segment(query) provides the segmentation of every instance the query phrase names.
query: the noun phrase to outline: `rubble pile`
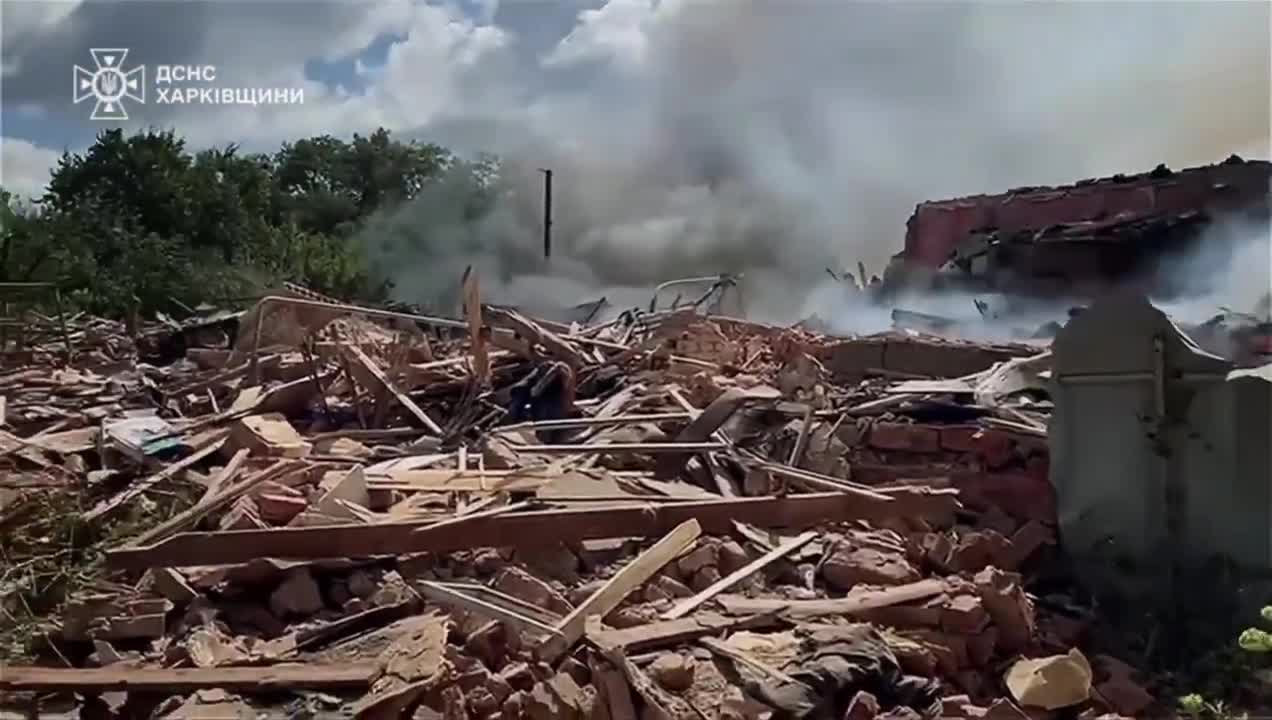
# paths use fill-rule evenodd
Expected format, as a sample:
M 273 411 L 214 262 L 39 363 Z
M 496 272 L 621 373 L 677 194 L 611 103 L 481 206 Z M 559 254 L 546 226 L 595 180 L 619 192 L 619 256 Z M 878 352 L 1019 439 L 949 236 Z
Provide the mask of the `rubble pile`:
M 139 361 L 123 329 L 75 337 L 71 365 L 24 365 L 0 372 L 0 514 L 5 554 L 0 589 L 5 634 L 21 634 L 34 658 L 0 666 L 0 694 L 18 707 L 99 717 L 235 717 L 282 709 L 291 717 L 336 713 L 364 718 L 838 718 L 1136 716 L 1156 703 L 1133 669 L 1113 657 L 1081 652 L 1091 614 L 1062 596 L 1032 592 L 1055 549 L 1055 505 L 1047 479 L 1048 354 L 1035 347 L 976 345 L 905 333 L 846 339 L 683 312 L 635 317 L 592 327 L 560 325 L 480 303 L 475 279 L 469 279 L 462 322 L 335 305 L 322 298 L 272 300 L 237 318 L 238 334 L 182 330 L 183 358 L 164 366 Z

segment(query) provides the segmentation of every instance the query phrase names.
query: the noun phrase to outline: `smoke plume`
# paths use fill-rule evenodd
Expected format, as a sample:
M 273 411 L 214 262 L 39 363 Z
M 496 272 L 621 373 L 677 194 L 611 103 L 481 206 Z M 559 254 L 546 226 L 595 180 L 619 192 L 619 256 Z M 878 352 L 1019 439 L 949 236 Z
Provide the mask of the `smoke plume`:
M 905 220 L 919 201 L 1150 169 L 1161 161 L 1177 167 L 1215 162 L 1234 152 L 1266 158 L 1269 139 L 1269 5 L 1265 3 L 976 3 L 774 2 L 770 0 L 611 0 L 603 9 L 582 12 L 572 33 L 533 68 L 501 79 L 503 105 L 494 102 L 426 129 L 502 156 L 500 191 L 492 212 L 475 222 L 462 206 L 461 179 L 441 183 L 406 207 L 371 224 L 362 237 L 377 264 L 395 280 L 400 299 L 450 309 L 464 266 L 478 268 L 487 300 L 537 306 L 578 304 L 605 295 L 614 304 L 647 303 L 652 286 L 667 279 L 724 272 L 742 273 L 747 308 L 761 320 L 789 322 L 815 312 L 841 329 L 869 329 L 878 320 L 827 283 L 826 268 L 855 270 L 859 261 L 876 274 L 901 247 Z M 542 167 L 555 169 L 553 258 L 541 258 Z

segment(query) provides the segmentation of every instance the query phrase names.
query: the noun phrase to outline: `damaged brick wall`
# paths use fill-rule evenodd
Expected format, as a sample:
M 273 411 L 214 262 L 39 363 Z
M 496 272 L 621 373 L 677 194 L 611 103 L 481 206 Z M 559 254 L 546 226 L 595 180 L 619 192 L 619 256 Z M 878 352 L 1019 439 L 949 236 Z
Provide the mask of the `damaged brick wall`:
M 832 338 L 800 330 L 714 317 L 709 320 L 690 313 L 672 316 L 660 326 L 658 333 L 672 353 L 697 359 L 743 366 L 757 354 L 780 361 L 787 361 L 802 353 L 821 361 L 836 382 L 854 382 L 868 375 L 891 375 L 897 377 L 953 377 L 975 373 L 989 368 L 998 362 L 1035 353 L 1036 349 L 1021 345 L 994 345 L 889 333 L 853 338 Z
M 1126 220 L 1178 214 L 1206 209 L 1238 209 L 1266 199 L 1272 174 L 1272 162 L 1244 161 L 1234 157 L 1220 164 L 1171 172 L 1163 167 L 1150 173 L 1087 181 L 1068 186 L 1018 189 L 1002 194 L 976 196 L 920 203 L 909 220 L 902 257 L 909 263 L 937 269 L 960 243 L 976 230 L 995 229 L 1006 232 L 1043 229 L 1051 225 L 1118 218 Z

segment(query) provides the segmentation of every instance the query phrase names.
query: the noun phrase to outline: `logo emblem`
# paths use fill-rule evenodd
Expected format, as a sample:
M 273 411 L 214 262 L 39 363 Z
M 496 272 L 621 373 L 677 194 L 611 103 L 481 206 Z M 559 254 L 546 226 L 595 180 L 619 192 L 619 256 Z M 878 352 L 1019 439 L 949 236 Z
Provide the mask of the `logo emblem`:
M 128 49 L 90 49 L 96 68 L 91 70 L 78 65 L 74 65 L 74 87 L 73 102 L 77 104 L 92 97 L 96 102 L 91 116 L 91 120 L 127 120 L 128 116 L 124 104 L 125 99 L 145 104 L 145 68 L 142 64 L 128 71 L 123 70 L 124 61 L 128 53 Z

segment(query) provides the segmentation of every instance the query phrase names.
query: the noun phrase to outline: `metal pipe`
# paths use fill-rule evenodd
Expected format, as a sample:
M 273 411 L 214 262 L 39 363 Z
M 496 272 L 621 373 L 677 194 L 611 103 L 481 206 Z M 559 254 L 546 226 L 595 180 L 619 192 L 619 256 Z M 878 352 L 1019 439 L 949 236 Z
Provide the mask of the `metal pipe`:
M 717 275 L 715 276 L 710 276 L 680 279 L 665 282 L 656 286 L 650 305 L 649 312 L 655 312 L 658 295 L 665 289 L 672 286 L 683 284 L 694 284 L 710 282 L 717 283 L 729 276 L 723 275 Z
M 550 258 L 551 254 L 552 199 L 552 183 L 553 171 L 550 169 L 540 169 L 544 174 L 544 207 L 543 238 L 544 258 Z

